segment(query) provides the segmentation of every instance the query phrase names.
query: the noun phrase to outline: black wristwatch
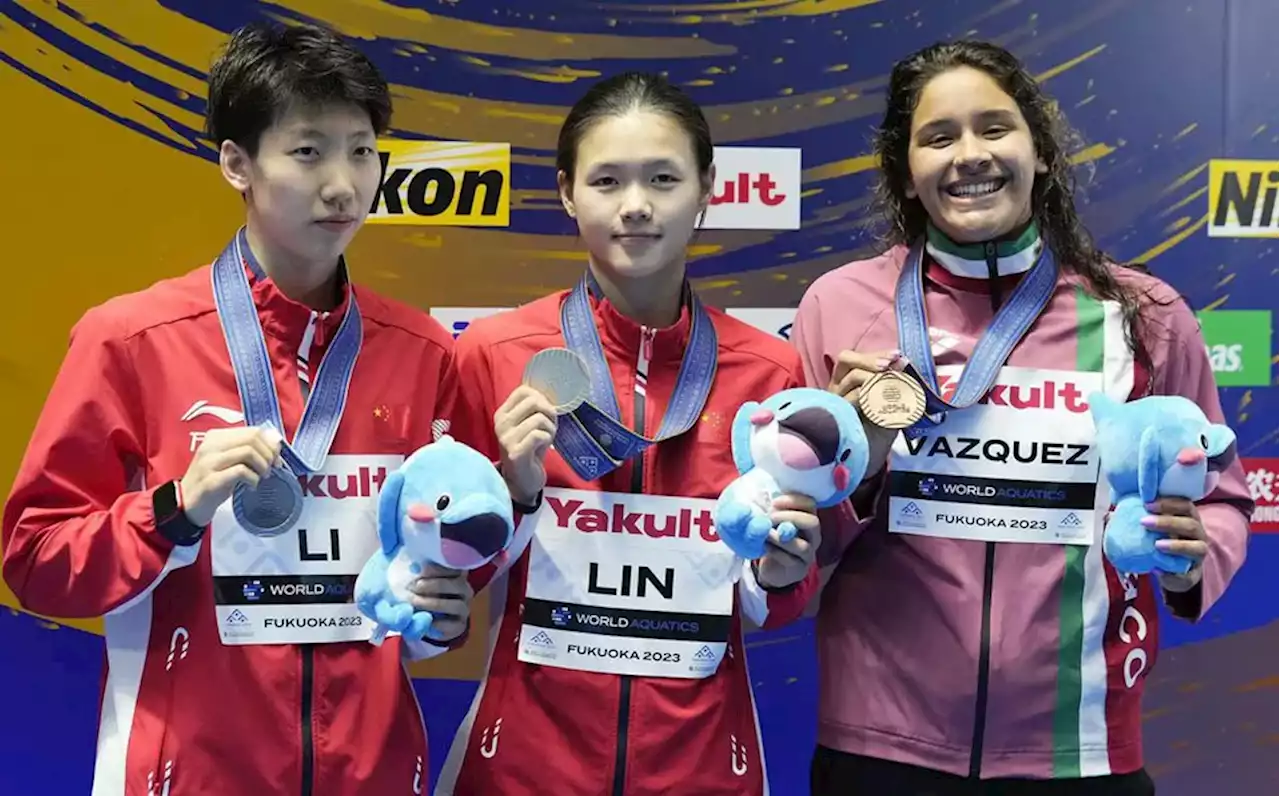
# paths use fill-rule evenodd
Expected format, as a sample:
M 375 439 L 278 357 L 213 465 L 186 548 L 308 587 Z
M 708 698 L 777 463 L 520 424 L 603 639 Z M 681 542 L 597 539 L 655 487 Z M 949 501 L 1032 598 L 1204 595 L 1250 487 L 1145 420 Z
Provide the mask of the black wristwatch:
M 512 499 L 512 503 L 515 511 L 520 514 L 525 515 L 530 515 L 536 513 L 542 505 L 543 493 L 541 489 L 537 494 L 533 505 L 524 504 Z
M 184 547 L 196 544 L 203 536 L 205 528 L 192 523 L 186 516 L 179 482 L 174 479 L 154 489 L 152 500 L 152 506 L 158 532 L 175 545 Z

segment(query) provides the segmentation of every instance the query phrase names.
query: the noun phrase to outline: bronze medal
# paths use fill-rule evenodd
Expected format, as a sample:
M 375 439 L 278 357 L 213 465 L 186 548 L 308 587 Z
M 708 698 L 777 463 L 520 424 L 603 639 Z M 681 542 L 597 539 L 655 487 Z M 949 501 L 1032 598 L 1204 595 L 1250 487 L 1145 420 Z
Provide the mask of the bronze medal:
M 924 416 L 926 405 L 924 388 L 915 378 L 897 371 L 884 371 L 876 374 L 861 386 L 856 404 L 862 415 L 877 427 L 889 430 L 899 430 L 911 427 Z

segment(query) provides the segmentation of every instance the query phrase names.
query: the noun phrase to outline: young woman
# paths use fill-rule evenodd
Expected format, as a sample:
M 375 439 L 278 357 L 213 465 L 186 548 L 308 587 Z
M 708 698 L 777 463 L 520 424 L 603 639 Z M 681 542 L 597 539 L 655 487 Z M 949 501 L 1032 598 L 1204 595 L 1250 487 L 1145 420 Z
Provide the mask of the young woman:
M 427 780 L 425 728 L 401 657 L 440 655 L 464 635 L 471 591 L 462 572 L 432 571 L 416 582 L 417 607 L 438 614 L 434 637 L 376 647 L 368 643 L 371 627 L 350 601 L 350 588 L 378 541 L 374 519 L 381 482 L 447 418 L 454 399 L 451 338 L 429 315 L 351 284 L 342 254 L 364 221 L 381 178 L 376 138 L 387 129 L 392 109 L 388 86 L 371 62 L 330 30 L 255 24 L 236 31 L 210 72 L 207 126 L 228 185 L 244 198 L 247 218 L 215 262 L 90 310 L 78 324 L 3 511 L 4 577 L 26 609 L 58 617 L 105 617 L 106 664 L 92 794 L 211 793 L 374 794 L 411 792 Z M 324 586 L 325 595 L 299 594 L 298 585 Z
M 933 45 L 896 64 L 876 145 L 893 246 L 880 256 L 837 269 L 814 282 L 802 300 L 792 333 L 810 382 L 859 402 L 861 386 L 879 370 L 935 376 L 939 397 L 954 405 L 938 425 L 927 420 L 903 436 L 867 424 L 889 461 L 856 492 L 841 524 L 826 521 L 820 566 L 827 580 L 818 615 L 821 679 L 819 742 L 812 769 L 813 794 L 910 793 L 1145 794 L 1155 790 L 1142 763 L 1139 694 L 1156 655 L 1156 601 L 1163 599 L 1177 616 L 1196 621 L 1214 604 L 1244 558 L 1250 504 L 1239 462 L 1225 465 L 1218 488 L 1201 503 L 1167 499 L 1149 507 L 1163 548 L 1193 560 L 1189 574 L 1130 577 L 1104 562 L 1100 541 L 1108 500 L 1099 488 L 1085 395 L 1099 389 L 1122 401 L 1152 394 L 1185 395 L 1222 423 L 1217 393 L 1195 317 L 1170 288 L 1152 276 L 1118 267 L 1095 248 L 1076 215 L 1063 119 L 1033 77 L 1009 53 L 991 44 L 959 42 Z
M 562 796 L 677 794 L 761 794 L 767 783 L 742 641 L 742 617 L 771 628 L 798 616 L 815 585 L 816 518 L 811 500 L 785 495 L 775 504 L 774 522 L 793 521 L 801 535 L 755 562 L 737 563 L 709 522 L 714 499 L 736 473 L 731 455 L 730 424 L 739 405 L 803 382 L 798 356 L 788 345 L 700 303 L 686 279 L 686 250 L 709 199 L 714 176 L 709 126 L 697 106 L 682 92 L 655 75 L 628 73 L 597 83 L 571 110 L 560 132 L 557 156 L 559 195 L 588 252 L 588 271 L 574 288 L 472 324 L 457 342 L 460 386 L 476 416 L 476 429 L 464 434 L 498 461 L 525 516 L 519 529 L 524 547 L 508 572 L 484 571 L 472 584 L 478 590 L 497 574 L 492 591 L 498 613 L 487 674 L 443 771 L 437 794 L 552 794 Z M 548 397 L 521 382 L 526 365 L 543 349 L 564 347 L 581 354 L 591 373 L 591 394 L 582 408 L 558 417 Z

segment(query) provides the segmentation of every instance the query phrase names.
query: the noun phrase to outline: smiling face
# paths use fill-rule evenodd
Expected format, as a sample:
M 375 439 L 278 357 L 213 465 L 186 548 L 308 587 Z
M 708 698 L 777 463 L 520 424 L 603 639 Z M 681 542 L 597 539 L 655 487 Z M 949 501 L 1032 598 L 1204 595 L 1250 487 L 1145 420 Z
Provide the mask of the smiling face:
M 662 113 L 636 109 L 617 116 L 604 116 L 594 123 L 577 144 L 575 174 L 571 185 L 563 171 L 559 177 L 561 198 L 567 212 L 574 218 L 594 265 L 616 276 L 633 281 L 683 267 L 687 246 L 696 228 L 698 217 L 707 205 L 712 175 L 700 176 L 692 140 L 675 119 Z
M 1036 175 L 1048 171 L 1037 155 L 1026 120 L 1013 99 L 987 73 L 968 67 L 960 67 L 938 74 L 924 87 L 912 117 L 908 154 L 910 180 L 905 192 L 908 198 L 918 198 L 935 226 L 956 242 L 969 243 L 990 240 L 1006 234 L 1028 220 L 1032 212 L 1031 196 Z

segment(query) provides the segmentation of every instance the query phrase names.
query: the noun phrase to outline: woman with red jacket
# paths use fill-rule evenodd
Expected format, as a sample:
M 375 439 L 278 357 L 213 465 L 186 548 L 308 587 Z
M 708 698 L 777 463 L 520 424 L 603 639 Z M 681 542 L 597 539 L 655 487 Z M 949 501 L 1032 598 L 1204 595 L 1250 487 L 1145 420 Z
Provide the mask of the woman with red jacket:
M 686 249 L 710 198 L 714 175 L 709 125 L 687 95 L 655 75 L 628 73 L 598 83 L 572 108 L 559 135 L 557 163 L 560 196 L 588 251 L 589 270 L 574 288 L 473 323 L 458 341 L 459 379 L 475 420 L 457 433 L 498 461 L 524 516 L 509 570 L 482 571 L 472 582 L 477 591 L 491 581 L 496 617 L 487 674 L 442 772 L 437 794 L 553 794 L 557 796 L 762 794 L 768 789 L 742 639 L 743 616 L 766 628 L 797 618 L 814 587 L 817 519 L 809 499 L 784 495 L 775 504 L 774 523 L 793 522 L 800 534 L 788 543 L 773 542 L 759 561 L 741 563 L 717 537 L 711 519 L 715 498 L 736 474 L 729 438 L 738 406 L 804 382 L 798 356 L 787 344 L 700 303 L 686 279 Z M 565 347 L 583 356 L 591 375 L 591 394 L 582 408 L 559 416 L 548 397 L 521 382 L 527 363 L 543 349 Z

